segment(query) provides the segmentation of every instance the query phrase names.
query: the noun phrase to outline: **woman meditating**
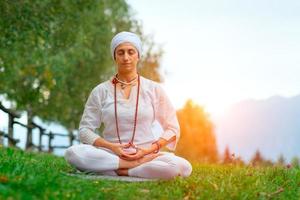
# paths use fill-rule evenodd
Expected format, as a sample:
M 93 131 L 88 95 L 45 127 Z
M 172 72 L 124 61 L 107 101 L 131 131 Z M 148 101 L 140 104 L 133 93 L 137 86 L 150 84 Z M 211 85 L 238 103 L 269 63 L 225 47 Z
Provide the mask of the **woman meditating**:
M 105 175 L 122 176 L 129 176 L 156 179 L 171 179 L 177 176 L 188 177 L 192 171 L 192 166 L 188 161 L 169 152 L 162 152 L 161 148 L 165 146 L 170 150 L 174 151 L 179 138 L 180 133 L 179 126 L 175 111 L 164 91 L 159 84 L 140 76 L 137 72 L 137 65 L 140 59 L 142 52 L 142 46 L 140 38 L 136 34 L 129 32 L 120 32 L 111 40 L 111 53 L 117 67 L 117 73 L 109 80 L 100 84 L 93 89 L 86 103 L 79 128 L 79 139 L 84 144 L 74 145 L 68 148 L 65 153 L 65 159 L 72 165 L 81 171 L 101 173 Z M 152 128 L 155 121 L 159 122 L 163 131 L 158 139 Z M 101 136 L 96 134 L 95 130 L 100 127 L 101 123 L 105 125 Z

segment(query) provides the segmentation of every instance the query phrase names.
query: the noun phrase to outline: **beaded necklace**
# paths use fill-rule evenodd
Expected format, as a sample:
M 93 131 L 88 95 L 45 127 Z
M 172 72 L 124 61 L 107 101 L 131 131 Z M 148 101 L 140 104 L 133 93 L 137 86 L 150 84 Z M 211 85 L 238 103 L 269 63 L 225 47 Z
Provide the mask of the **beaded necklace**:
M 137 120 L 138 108 L 139 99 L 140 87 L 140 76 L 138 73 L 138 76 L 133 80 L 131 82 L 135 81 L 135 79 L 138 79 L 137 95 L 136 100 L 136 104 L 134 120 L 134 124 L 132 136 L 131 141 L 129 141 L 129 147 L 126 149 L 132 148 L 136 150 L 134 150 L 135 152 L 133 153 L 137 153 L 138 149 L 137 148 L 133 143 L 135 135 L 136 129 Z M 117 77 L 117 75 L 115 75 L 115 76 L 112 81 L 112 82 L 114 85 L 114 101 L 115 119 L 116 127 L 118 139 L 120 144 L 122 144 L 122 142 L 120 138 L 118 122 L 117 105 L 117 100 L 116 87 L 117 83 L 122 83 Z M 126 83 L 125 81 L 124 83 Z

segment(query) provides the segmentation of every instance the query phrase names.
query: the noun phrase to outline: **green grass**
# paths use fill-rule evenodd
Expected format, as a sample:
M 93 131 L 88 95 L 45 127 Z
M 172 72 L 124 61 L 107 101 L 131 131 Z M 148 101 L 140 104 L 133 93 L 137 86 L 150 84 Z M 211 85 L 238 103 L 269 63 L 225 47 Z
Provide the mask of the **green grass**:
M 261 168 L 230 166 L 194 164 L 193 172 L 190 178 L 183 179 L 179 177 L 171 181 L 146 182 L 140 183 L 136 182 L 132 183 L 102 180 L 88 180 L 65 175 L 65 172 L 75 171 L 60 157 L 43 153 L 31 153 L 9 148 L 0 147 L 0 199 L 300 199 L 300 169 L 290 168 L 290 169 L 277 167 Z

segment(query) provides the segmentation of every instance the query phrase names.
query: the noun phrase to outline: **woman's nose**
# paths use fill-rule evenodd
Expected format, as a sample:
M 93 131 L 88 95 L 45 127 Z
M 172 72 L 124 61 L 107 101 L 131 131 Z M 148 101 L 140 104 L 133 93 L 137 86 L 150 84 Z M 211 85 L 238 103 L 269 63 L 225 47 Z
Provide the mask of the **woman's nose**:
M 128 53 L 124 53 L 124 60 L 128 60 L 129 58 L 129 57 Z

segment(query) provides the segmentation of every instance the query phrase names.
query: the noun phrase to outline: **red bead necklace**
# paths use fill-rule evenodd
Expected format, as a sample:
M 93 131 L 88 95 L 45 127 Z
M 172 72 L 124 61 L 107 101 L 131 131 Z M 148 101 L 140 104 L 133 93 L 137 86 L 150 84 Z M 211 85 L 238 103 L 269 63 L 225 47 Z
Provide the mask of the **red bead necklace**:
M 127 153 L 133 153 L 133 154 L 137 153 L 138 149 L 137 148 L 133 143 L 135 135 L 137 122 L 138 106 L 139 102 L 140 84 L 140 76 L 139 73 L 137 79 L 138 83 L 137 91 L 136 104 L 134 120 L 134 125 L 133 130 L 132 137 L 128 144 L 128 147 L 123 150 L 127 151 L 125 150 L 128 149 Z M 122 142 L 120 138 L 118 122 L 117 106 L 117 102 L 116 85 L 120 82 L 118 79 L 116 74 L 115 76 L 112 81 L 112 82 L 114 85 L 114 101 L 115 119 L 116 127 L 118 139 L 120 144 L 122 144 Z M 133 149 L 135 150 L 132 150 Z

